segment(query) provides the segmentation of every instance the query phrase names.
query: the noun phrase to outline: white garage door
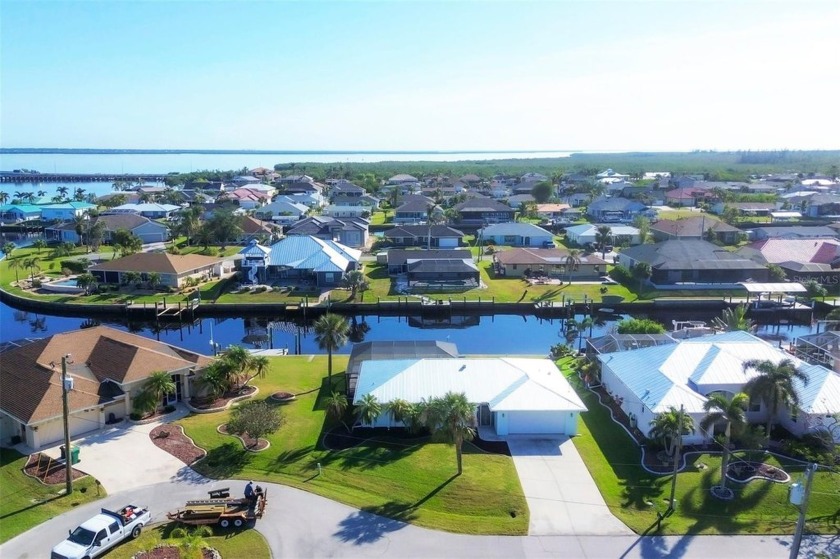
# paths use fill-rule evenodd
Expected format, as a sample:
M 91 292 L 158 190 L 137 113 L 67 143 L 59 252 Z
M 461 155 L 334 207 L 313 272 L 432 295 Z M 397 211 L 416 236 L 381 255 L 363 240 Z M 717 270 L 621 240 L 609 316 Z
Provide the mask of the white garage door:
M 517 411 L 508 413 L 509 434 L 565 434 L 565 417 L 569 412 L 549 411 Z
M 71 438 L 99 428 L 99 414 L 98 409 L 95 408 L 85 412 L 79 412 L 70 416 L 69 427 Z

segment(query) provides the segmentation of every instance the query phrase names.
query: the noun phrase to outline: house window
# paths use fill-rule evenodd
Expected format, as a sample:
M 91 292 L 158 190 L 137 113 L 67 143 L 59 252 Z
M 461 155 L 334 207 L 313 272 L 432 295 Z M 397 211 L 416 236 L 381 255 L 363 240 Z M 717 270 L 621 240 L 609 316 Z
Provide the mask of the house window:
M 761 410 L 761 403 L 762 402 L 759 401 L 755 402 L 750 402 L 749 407 L 749 412 L 760 412 Z
M 798 420 L 798 409 L 792 409 L 790 413 L 790 418 L 793 423 L 796 423 Z

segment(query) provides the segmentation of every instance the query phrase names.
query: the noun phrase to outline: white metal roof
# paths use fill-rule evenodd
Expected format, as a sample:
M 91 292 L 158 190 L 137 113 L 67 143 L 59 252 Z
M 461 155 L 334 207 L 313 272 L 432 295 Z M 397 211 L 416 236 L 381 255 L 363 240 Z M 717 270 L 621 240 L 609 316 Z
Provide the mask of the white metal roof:
M 477 404 L 489 404 L 491 411 L 585 411 L 586 407 L 552 361 L 545 359 L 513 358 L 476 358 L 472 359 L 446 358 L 366 361 L 362 363 L 353 403 L 359 402 L 366 394 L 372 394 L 382 403 L 400 399 L 415 403 L 444 395 L 448 392 L 465 393 L 470 402 Z
M 793 381 L 800 397 L 800 409 L 806 413 L 840 413 L 840 375 L 821 366 L 811 365 L 781 351 L 773 345 L 746 332 L 729 332 L 722 334 L 689 339 L 673 345 L 656 346 L 630 351 L 598 355 L 599 359 L 646 405 L 655 413 L 666 411 L 671 407 L 678 408 L 682 405 L 688 413 L 703 413 L 704 394 L 723 387 L 732 392 L 739 390 L 758 373 L 753 370 L 743 371 L 743 363 L 748 360 L 767 360 L 777 363 L 784 359 L 789 359 L 810 378 L 805 386 L 799 381 Z
M 777 293 L 792 293 L 807 292 L 807 289 L 800 283 L 791 282 L 783 283 L 769 283 L 747 282 L 738 282 L 750 293 L 760 293 L 764 292 Z

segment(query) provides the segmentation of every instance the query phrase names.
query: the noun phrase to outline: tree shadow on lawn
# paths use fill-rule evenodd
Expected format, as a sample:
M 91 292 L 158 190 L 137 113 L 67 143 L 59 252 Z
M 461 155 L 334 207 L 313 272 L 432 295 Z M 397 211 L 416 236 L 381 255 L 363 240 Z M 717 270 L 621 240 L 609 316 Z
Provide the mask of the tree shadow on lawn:
M 250 463 L 255 454 L 249 452 L 242 447 L 241 443 L 228 442 L 210 450 L 205 457 L 193 466 L 193 469 L 199 473 L 208 477 L 218 479 L 225 479 L 233 477 L 241 472 Z
M 333 373 L 332 378 L 332 385 L 330 385 L 329 379 L 326 377 L 322 378 L 321 384 L 318 390 L 317 396 L 313 404 L 312 411 L 325 411 L 327 407 L 327 401 L 333 391 L 342 392 L 346 387 L 346 372 L 339 373 Z M 348 409 L 352 402 L 348 402 Z
M 358 445 L 343 450 L 331 451 L 314 461 L 311 466 L 317 468 L 316 461 L 325 466 L 336 466 L 344 471 L 353 470 L 364 471 L 382 467 L 408 457 L 422 447 L 423 443 L 428 442 L 427 438 L 405 441 L 398 439 L 386 439 L 379 437 L 362 439 Z

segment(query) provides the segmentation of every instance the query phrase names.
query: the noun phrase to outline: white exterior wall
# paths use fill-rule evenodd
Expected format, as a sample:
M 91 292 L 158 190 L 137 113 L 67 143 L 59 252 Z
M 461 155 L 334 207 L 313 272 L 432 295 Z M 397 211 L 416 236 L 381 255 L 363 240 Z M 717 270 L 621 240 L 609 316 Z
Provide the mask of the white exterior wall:
M 18 421 L 4 414 L 0 414 L 0 444 L 6 445 L 11 443 L 11 439 L 12 437 L 21 435 L 20 424 Z
M 508 414 L 508 430 L 509 434 L 566 434 L 566 416 L 571 412 L 565 411 L 510 411 Z

